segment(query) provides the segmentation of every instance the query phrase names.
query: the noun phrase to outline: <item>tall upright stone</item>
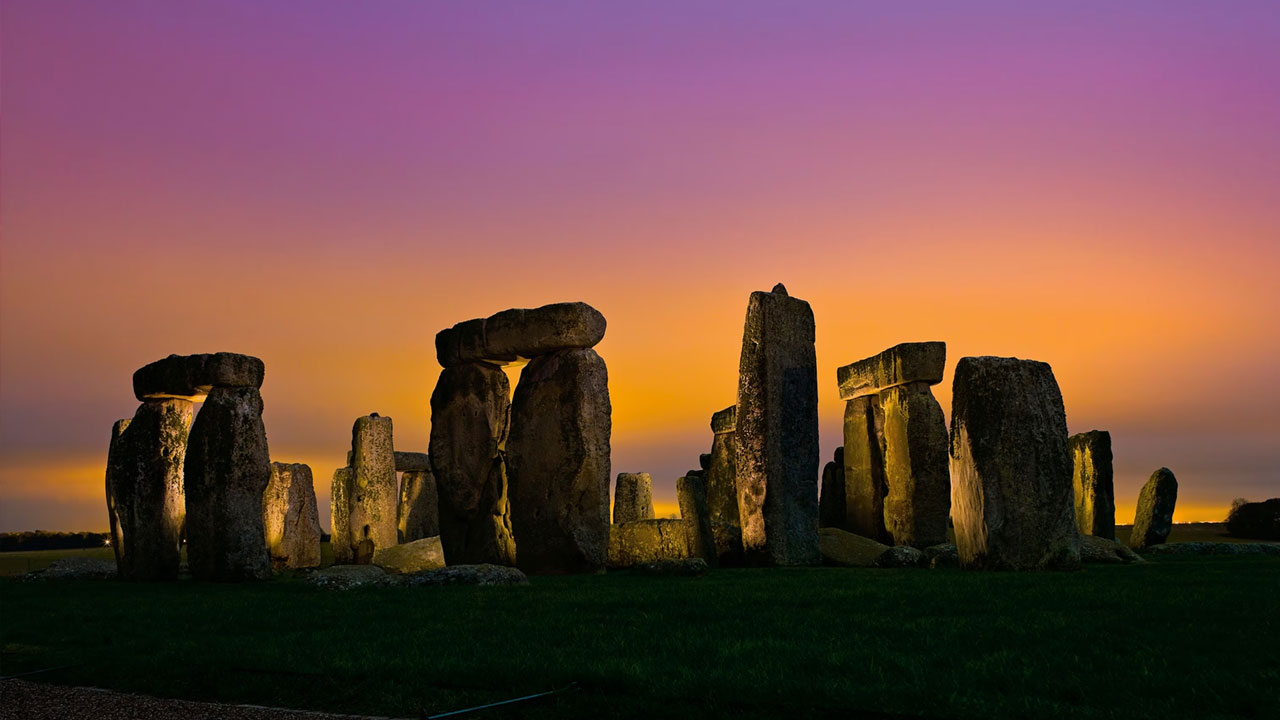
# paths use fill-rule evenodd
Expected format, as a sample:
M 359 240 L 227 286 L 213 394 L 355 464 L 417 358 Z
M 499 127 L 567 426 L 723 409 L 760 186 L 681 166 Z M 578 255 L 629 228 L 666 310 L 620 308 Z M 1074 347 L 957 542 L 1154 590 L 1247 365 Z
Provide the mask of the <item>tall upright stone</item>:
M 356 419 L 352 434 L 352 462 L 353 480 L 348 500 L 350 541 L 355 561 L 360 564 L 372 563 L 372 556 L 379 549 L 397 545 L 397 519 L 398 487 L 395 469 L 393 443 L 393 424 L 391 418 L 373 413 Z
M 431 396 L 432 423 L 429 452 L 439 500 L 439 528 L 445 559 L 450 565 L 483 563 L 510 566 L 516 563 L 516 548 L 512 530 L 506 454 L 511 411 L 509 379 L 500 367 L 482 362 L 471 362 L 444 368 Z
M 118 570 L 123 567 L 123 554 L 122 531 L 119 512 L 116 506 L 116 500 L 112 477 L 113 469 L 119 461 L 117 456 L 120 448 L 120 437 L 129 424 L 131 419 L 120 419 L 113 424 L 108 453 L 107 467 L 105 474 L 105 490 L 109 524 L 109 539 L 115 558 Z
M 947 424 L 944 414 L 926 382 L 912 382 L 885 389 L 880 396 L 884 414 L 885 479 L 887 486 L 884 508 L 886 529 L 896 545 L 908 545 L 920 549 L 947 542 L 947 525 L 950 512 L 950 485 Z
M 271 574 L 263 524 L 262 501 L 271 476 L 268 445 L 262 419 L 263 403 L 257 387 L 212 387 L 191 428 L 184 472 L 187 513 L 187 554 L 192 576 L 198 580 L 233 581 L 268 578 Z
M 1076 521 L 1080 533 L 1115 540 L 1113 469 L 1113 458 L 1110 432 L 1095 430 L 1071 436 L 1069 446 L 1073 459 L 1073 485 Z
M 1080 543 L 1075 521 L 1071 478 L 1072 472 L 1062 395 L 1048 363 L 1000 357 L 968 357 L 960 359 L 955 371 L 951 428 L 952 508 L 958 552 L 963 567 L 981 569 L 1075 569 L 1080 565 Z
M 130 580 L 172 580 L 178 577 L 181 541 L 186 515 L 184 492 L 184 464 L 194 405 L 188 399 L 169 398 L 143 401 L 131 421 L 121 427 L 115 450 L 111 455 L 109 472 L 120 541 L 118 570 L 121 577 Z
M 711 563 L 715 563 L 717 556 L 714 537 L 708 505 L 706 476 L 701 470 L 691 471 L 677 480 L 677 497 L 690 557 L 700 557 Z
M 781 283 L 770 292 L 752 292 L 747 309 L 739 370 L 736 447 L 738 501 L 744 549 L 750 560 L 778 565 L 812 565 L 821 562 L 817 531 L 819 456 L 814 313 L 807 302 L 789 296 Z
M 846 517 L 846 495 L 844 469 L 843 447 L 837 447 L 833 459 L 823 467 L 821 492 L 819 502 L 819 527 L 835 527 L 843 529 Z
M 844 530 L 884 543 L 891 543 L 892 539 L 886 527 L 884 509 L 888 489 L 885 476 L 883 436 L 884 413 L 878 395 L 864 395 L 847 401 L 844 418 L 844 475 L 846 494 Z
M 299 463 L 291 464 L 272 462 L 270 480 L 263 496 L 262 512 L 267 549 L 273 567 L 285 567 L 297 569 L 318 567 L 321 562 L 320 541 L 321 535 L 316 497 L 311 469 L 308 465 Z
M 721 566 L 738 566 L 744 562 L 736 477 L 736 404 L 715 413 L 711 419 L 713 442 L 707 469 L 707 501 L 718 561 Z
M 512 527 L 518 548 L 517 565 L 527 573 L 595 573 L 605 569 L 609 540 L 609 500 L 611 411 L 606 364 L 594 350 L 583 348 L 560 350 L 534 358 L 523 370 L 512 401 L 508 464 L 511 487 Z
M 405 543 L 440 535 L 437 486 L 433 472 L 429 468 L 421 470 L 407 470 L 401 473 L 400 486 L 400 498 L 397 511 L 397 529 L 400 542 Z
M 618 524 L 655 518 L 652 497 L 651 476 L 647 473 L 618 473 L 615 484 L 615 496 L 613 508 L 613 523 Z
M 1133 549 L 1142 549 L 1164 543 L 1170 535 L 1177 497 L 1178 485 L 1174 474 L 1167 468 L 1162 467 L 1153 473 L 1141 490 L 1138 500 L 1134 522 L 1129 543 Z
M 354 479 L 354 471 L 349 465 L 335 470 L 332 478 L 330 500 L 331 526 L 330 543 L 334 558 L 334 564 L 341 565 L 351 564 L 354 559 L 350 528 L 350 501 Z

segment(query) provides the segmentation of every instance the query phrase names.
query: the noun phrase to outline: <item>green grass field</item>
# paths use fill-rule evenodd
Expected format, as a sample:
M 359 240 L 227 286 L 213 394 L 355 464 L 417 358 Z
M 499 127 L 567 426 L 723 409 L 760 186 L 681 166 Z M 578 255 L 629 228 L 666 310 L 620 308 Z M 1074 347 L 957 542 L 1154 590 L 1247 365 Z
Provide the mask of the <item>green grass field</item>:
M 30 679 L 186 698 L 413 717 L 510 698 L 578 682 L 581 690 L 484 713 L 477 717 L 635 717 L 689 715 L 760 717 L 814 715 L 985 718 L 1280 717 L 1280 619 L 1276 611 L 1280 557 L 1170 557 L 1135 566 L 1091 566 L 1077 573 L 982 573 L 953 570 L 790 569 L 718 571 L 702 578 L 657 578 L 618 573 L 589 577 L 534 578 L 531 587 L 372 588 L 341 592 L 318 591 L 294 577 L 241 586 L 170 583 L 0 581 L 4 675 L 68 664 L 75 666 Z

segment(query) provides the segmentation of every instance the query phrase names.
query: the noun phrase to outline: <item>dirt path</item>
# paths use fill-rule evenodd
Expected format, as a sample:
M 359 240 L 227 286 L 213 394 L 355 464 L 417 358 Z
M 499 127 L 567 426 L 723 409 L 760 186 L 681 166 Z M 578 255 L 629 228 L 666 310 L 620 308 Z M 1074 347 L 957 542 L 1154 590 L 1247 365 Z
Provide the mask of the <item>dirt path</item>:
M 49 720 L 334 720 L 376 720 L 365 716 L 338 715 L 241 705 L 228 705 L 156 698 L 89 688 L 66 687 L 15 680 L 2 680 L 0 684 L 0 719 Z

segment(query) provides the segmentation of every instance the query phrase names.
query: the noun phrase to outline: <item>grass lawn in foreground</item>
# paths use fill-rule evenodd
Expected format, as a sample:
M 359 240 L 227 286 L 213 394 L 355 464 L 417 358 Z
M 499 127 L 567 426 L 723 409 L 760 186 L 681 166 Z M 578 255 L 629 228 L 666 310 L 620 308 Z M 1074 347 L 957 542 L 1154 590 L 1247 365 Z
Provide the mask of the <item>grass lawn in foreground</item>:
M 1134 566 L 1091 566 L 1077 573 L 985 573 L 954 570 L 791 569 L 723 570 L 702 578 L 645 577 L 622 573 L 581 577 L 535 578 L 529 587 L 370 588 L 341 592 L 316 590 L 295 578 L 248 585 L 135 584 L 112 581 L 0 581 L 4 675 L 72 663 L 77 666 L 30 679 L 187 698 L 415 717 L 580 683 L 582 690 L 483 713 L 477 717 L 640 717 L 702 714 L 742 717 L 844 716 L 1133 718 L 1138 717 L 1280 717 L 1280 620 L 1276 611 L 1280 557 L 1169 557 Z

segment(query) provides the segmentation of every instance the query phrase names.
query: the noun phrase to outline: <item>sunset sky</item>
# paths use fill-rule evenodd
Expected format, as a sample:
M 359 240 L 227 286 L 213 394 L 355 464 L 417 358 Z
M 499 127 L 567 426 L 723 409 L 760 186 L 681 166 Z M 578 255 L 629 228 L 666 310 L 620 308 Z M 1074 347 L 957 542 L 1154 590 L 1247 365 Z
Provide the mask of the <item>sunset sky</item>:
M 1220 520 L 1233 499 L 1280 496 L 1280 7 L 1272 2 L 875 3 L 833 2 L 101 2 L 2 0 L 0 13 L 0 530 L 105 530 L 103 475 L 111 423 L 133 415 L 132 370 L 170 353 L 241 351 L 266 361 L 265 420 L 273 459 L 312 465 L 326 529 L 329 477 L 344 461 L 354 417 L 375 411 L 393 417 L 397 449 L 426 451 L 437 330 L 503 309 L 580 299 L 604 312 L 613 414 L 613 470 L 652 472 L 660 514 L 674 512 L 674 481 L 711 447 L 710 414 L 733 403 L 747 294 L 781 283 L 815 310 L 823 462 L 842 441 L 836 368 L 902 341 L 946 340 L 949 372 L 935 392 L 949 414 L 951 370 L 962 355 L 1009 355 L 1050 362 L 1062 389 L 1071 433 L 1108 428 L 1114 440 L 1118 522 L 1130 523 L 1139 486 L 1162 464 L 1180 480 L 1177 521 Z

